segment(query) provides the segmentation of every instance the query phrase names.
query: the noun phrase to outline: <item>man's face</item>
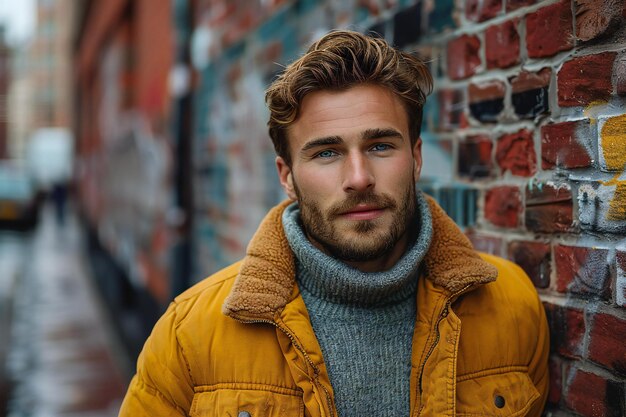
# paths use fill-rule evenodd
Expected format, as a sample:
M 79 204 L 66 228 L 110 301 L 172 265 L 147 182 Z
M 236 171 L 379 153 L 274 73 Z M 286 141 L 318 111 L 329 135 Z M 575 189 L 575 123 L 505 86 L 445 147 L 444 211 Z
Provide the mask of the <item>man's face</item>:
M 399 98 L 383 87 L 371 85 L 361 85 L 342 91 L 319 91 L 308 94 L 303 100 L 299 117 L 289 128 L 288 133 L 292 164 L 291 168 L 278 156 L 277 163 L 281 183 L 289 197 L 298 201 L 305 233 L 314 245 L 324 252 L 362 270 L 383 270 L 393 266 L 404 252 L 408 243 L 407 229 L 415 214 L 415 184 L 421 168 L 421 140 L 411 147 L 407 114 Z

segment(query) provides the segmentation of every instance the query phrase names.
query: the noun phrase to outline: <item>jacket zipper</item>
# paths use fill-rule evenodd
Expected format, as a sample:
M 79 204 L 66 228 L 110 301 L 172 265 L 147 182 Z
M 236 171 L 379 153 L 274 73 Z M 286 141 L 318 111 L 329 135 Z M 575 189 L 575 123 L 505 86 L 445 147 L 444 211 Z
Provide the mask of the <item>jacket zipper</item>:
M 439 342 L 440 338 L 439 326 L 441 322 L 449 313 L 449 309 L 453 301 L 461 294 L 470 288 L 474 284 L 469 284 L 464 287 L 451 295 L 446 302 L 444 308 L 439 316 L 435 325 L 435 329 L 436 333 L 434 342 L 432 343 L 426 356 L 422 363 L 418 383 L 418 397 L 420 400 L 420 407 L 416 415 L 420 414 L 423 407 L 423 402 L 421 401 L 422 391 L 422 383 L 425 366 L 427 361 L 434 351 Z
M 279 329 L 290 339 L 292 344 L 301 352 L 305 359 L 312 368 L 314 372 L 314 384 L 322 388 L 326 397 L 328 412 L 330 417 L 334 417 L 332 402 L 331 396 L 325 386 L 319 382 L 319 369 L 308 355 L 304 349 L 296 340 L 292 333 L 288 329 L 281 326 L 274 321 L 270 320 L 257 319 L 251 320 L 245 320 L 233 317 L 236 320 L 245 324 L 254 324 L 256 323 L 269 324 Z

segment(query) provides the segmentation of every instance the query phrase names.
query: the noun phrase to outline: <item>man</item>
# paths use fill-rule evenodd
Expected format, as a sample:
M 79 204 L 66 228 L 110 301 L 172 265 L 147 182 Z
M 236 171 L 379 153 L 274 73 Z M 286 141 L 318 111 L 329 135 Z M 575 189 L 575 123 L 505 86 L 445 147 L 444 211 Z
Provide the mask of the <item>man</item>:
M 420 132 L 422 106 L 433 82 L 423 63 L 413 56 L 393 49 L 384 41 L 348 31 L 336 31 L 324 36 L 272 83 L 265 98 L 270 109 L 269 131 L 278 155 L 276 161 L 280 181 L 290 200 L 271 210 L 252 239 L 244 259 L 200 283 L 175 299 L 146 342 L 120 416 L 339 416 L 540 415 L 547 397 L 549 344 L 544 310 L 533 286 L 519 267 L 505 260 L 475 253 L 467 239 L 435 202 L 415 190 L 422 163 Z

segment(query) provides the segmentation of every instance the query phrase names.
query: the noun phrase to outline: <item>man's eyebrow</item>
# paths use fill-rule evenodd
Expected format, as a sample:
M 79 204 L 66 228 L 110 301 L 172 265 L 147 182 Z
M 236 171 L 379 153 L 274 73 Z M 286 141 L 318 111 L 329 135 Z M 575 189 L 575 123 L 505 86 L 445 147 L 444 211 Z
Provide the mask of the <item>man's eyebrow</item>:
M 396 138 L 403 139 L 402 134 L 398 131 L 392 128 L 375 128 L 371 129 L 368 129 L 363 132 L 362 137 L 365 140 L 370 140 L 382 138 Z
M 328 137 L 316 138 L 306 143 L 303 147 L 300 152 L 306 152 L 314 148 L 322 146 L 331 145 L 336 145 L 344 142 L 339 136 L 330 136 Z

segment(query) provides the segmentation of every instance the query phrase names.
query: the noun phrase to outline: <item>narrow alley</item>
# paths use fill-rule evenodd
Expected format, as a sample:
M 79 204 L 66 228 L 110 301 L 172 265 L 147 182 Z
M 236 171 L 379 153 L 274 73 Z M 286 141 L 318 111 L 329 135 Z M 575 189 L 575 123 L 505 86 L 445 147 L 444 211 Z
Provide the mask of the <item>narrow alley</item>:
M 6 365 L 0 386 L 4 391 L 2 396 L 7 403 L 5 415 L 1 409 L 0 414 L 12 417 L 84 416 L 103 417 L 116 415 L 125 390 L 130 367 L 109 324 L 110 320 L 97 293 L 84 258 L 82 236 L 76 218 L 70 215 L 60 225 L 51 206 L 45 206 L 38 227 L 32 234 L 0 231 L 0 263 L 3 272 L 0 276 L 1 305 L 0 336 L 0 358 L 4 356 Z

